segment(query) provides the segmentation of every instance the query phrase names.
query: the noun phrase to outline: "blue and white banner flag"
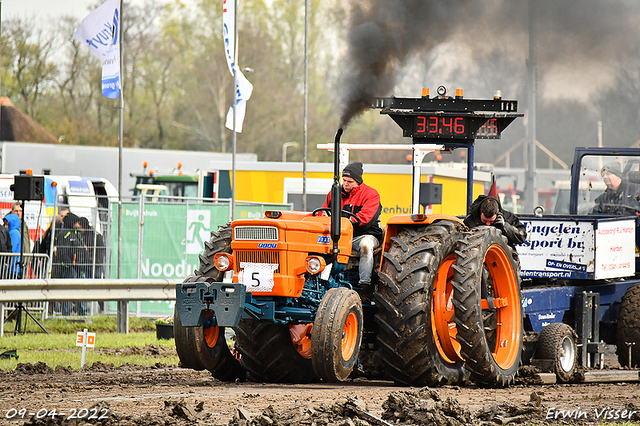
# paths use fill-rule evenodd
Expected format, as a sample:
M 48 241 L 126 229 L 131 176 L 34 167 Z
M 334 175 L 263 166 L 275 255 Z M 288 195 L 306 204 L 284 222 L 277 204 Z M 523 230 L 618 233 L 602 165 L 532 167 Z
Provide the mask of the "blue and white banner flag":
M 120 0 L 109 0 L 84 18 L 80 26 L 73 35 L 73 39 L 87 45 L 91 53 L 103 61 L 102 78 L 102 91 L 104 96 L 110 98 L 118 98 L 120 94 L 121 83 L 120 74 L 120 51 L 119 28 L 121 20 Z
M 236 86 L 237 94 L 237 106 L 235 128 L 236 133 L 241 133 L 246 110 L 246 102 L 251 96 L 253 90 L 253 86 L 244 76 L 240 70 L 237 70 L 237 82 Z M 232 105 L 228 113 L 225 125 L 228 129 L 233 130 L 233 107 Z
M 235 37 L 235 0 L 223 0 L 223 37 L 225 52 L 229 70 L 232 75 L 236 56 Z

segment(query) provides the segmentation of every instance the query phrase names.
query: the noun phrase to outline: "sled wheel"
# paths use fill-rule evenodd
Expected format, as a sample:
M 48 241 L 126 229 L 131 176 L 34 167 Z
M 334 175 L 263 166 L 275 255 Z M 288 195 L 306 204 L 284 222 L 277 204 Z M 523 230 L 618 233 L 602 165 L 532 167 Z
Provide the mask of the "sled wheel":
M 312 364 L 315 374 L 326 382 L 336 382 L 346 380 L 351 373 L 358 358 L 359 350 L 362 339 L 363 315 L 361 301 L 359 295 L 354 291 L 343 287 L 329 289 L 325 294 L 318 309 L 314 323 L 311 341 Z
M 563 323 L 553 323 L 544 327 L 539 336 L 538 344 L 536 354 L 536 358 L 541 359 L 549 359 L 554 361 L 554 371 L 559 382 L 567 383 L 572 379 L 577 363 L 577 354 L 576 335 L 572 328 L 568 325 Z
M 425 226 L 409 226 L 398 229 L 396 236 L 391 237 L 389 250 L 384 253 L 375 300 L 378 310 L 376 321 L 379 326 L 378 340 L 381 358 L 388 375 L 397 382 L 412 386 L 429 386 L 443 384 L 459 384 L 465 381 L 467 374 L 459 351 L 460 346 L 455 338 L 457 332 L 453 317 L 453 289 L 451 281 L 453 274 L 456 242 L 463 236 L 463 225 L 454 221 L 440 220 Z
M 311 360 L 301 355 L 294 344 L 289 326 L 265 321 L 249 320 L 243 319 L 235 329 L 236 335 L 236 348 L 240 356 L 240 363 L 247 371 L 249 380 L 277 383 L 308 383 L 315 378 L 313 371 Z
M 520 280 L 520 268 L 515 256 L 506 239 L 498 228 L 482 226 L 471 230 L 458 244 L 453 284 L 454 289 L 455 321 L 457 328 L 457 338 L 461 346 L 461 354 L 473 380 L 481 384 L 492 386 L 506 386 L 513 381 L 520 364 L 523 347 L 523 311 L 521 307 Z M 484 267 L 486 267 L 492 283 L 486 298 L 482 298 L 482 276 Z M 495 319 L 488 323 L 484 320 L 489 312 L 495 312 Z
M 622 298 L 616 326 L 616 342 L 618 358 L 620 365 L 624 367 L 635 367 L 640 364 L 640 282 L 628 288 L 625 294 Z M 631 346 L 631 360 L 629 360 L 629 349 Z

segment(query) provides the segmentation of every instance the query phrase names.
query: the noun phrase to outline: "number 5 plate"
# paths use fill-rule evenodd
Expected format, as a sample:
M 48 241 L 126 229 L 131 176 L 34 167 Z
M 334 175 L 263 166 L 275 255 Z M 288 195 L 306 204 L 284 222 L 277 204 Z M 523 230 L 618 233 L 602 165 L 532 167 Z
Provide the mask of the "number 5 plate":
M 241 262 L 240 267 L 239 282 L 243 283 L 246 286 L 247 292 L 272 292 L 274 285 L 274 281 L 273 279 L 274 271 L 278 268 L 279 264 Z

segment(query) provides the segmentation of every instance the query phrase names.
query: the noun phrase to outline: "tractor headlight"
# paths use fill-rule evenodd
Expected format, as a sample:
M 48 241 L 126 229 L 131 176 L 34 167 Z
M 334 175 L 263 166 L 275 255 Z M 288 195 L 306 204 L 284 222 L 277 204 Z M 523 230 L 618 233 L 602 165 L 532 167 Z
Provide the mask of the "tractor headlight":
M 214 257 L 214 262 L 216 269 L 223 272 L 229 270 L 233 268 L 233 258 L 230 254 L 224 253 L 217 253 Z
M 315 256 L 308 256 L 305 263 L 307 272 L 311 274 L 317 274 L 321 272 L 324 268 L 326 264 L 323 258 Z

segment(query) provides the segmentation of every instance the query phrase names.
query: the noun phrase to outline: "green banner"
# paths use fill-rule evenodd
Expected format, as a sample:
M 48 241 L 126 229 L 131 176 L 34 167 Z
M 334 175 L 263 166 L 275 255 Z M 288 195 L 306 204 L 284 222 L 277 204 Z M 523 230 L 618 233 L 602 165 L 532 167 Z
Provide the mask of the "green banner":
M 217 230 L 219 226 L 228 223 L 229 215 L 229 205 L 223 204 L 150 203 L 144 205 L 144 220 L 140 224 L 139 203 L 122 203 L 122 271 L 121 278 L 138 278 L 138 244 L 142 241 L 142 253 L 140 261 L 140 278 L 184 278 L 192 274 L 199 265 L 199 256 L 204 250 L 204 242 L 210 239 L 211 232 Z M 266 210 L 281 210 L 286 206 L 254 204 L 247 205 L 237 204 L 235 218 L 262 218 Z M 113 255 L 111 265 L 111 277 L 117 277 L 117 260 Z M 117 204 L 113 204 L 113 213 L 114 223 L 111 229 L 117 230 Z M 117 232 L 112 232 L 112 247 L 117 248 Z M 138 237 L 142 230 L 142 238 Z

